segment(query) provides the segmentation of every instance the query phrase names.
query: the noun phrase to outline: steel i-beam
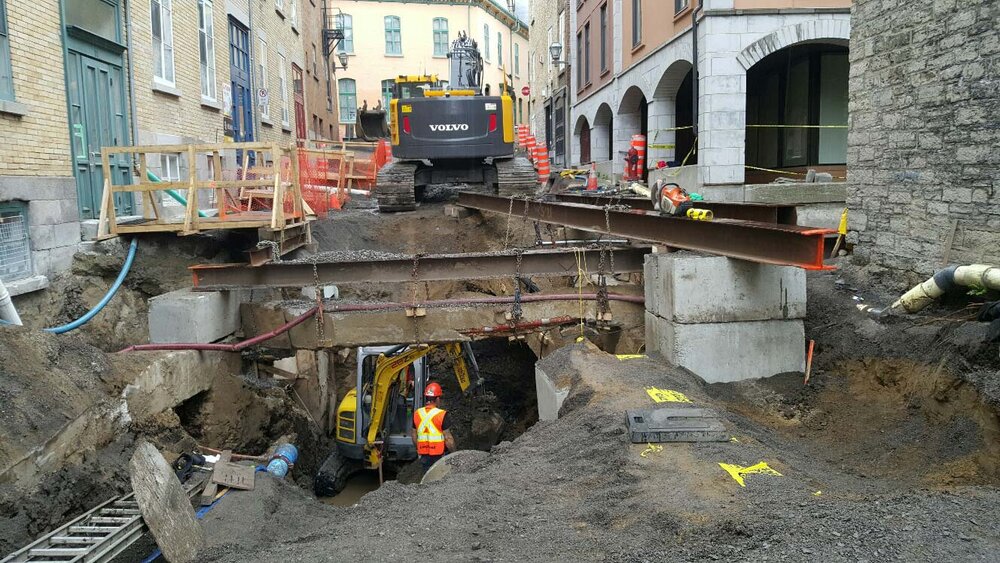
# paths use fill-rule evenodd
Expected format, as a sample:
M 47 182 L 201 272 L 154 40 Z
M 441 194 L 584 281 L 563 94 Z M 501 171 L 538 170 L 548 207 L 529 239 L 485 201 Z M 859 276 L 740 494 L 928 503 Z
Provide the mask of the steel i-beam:
M 694 207 L 707 209 L 711 210 L 717 219 L 733 219 L 792 225 L 797 225 L 797 213 L 795 205 L 719 202 L 694 201 Z M 654 207 L 651 200 L 647 198 L 625 197 L 617 197 L 605 195 L 590 195 L 563 193 L 554 195 L 555 199 L 560 202 L 602 206 L 609 205 L 625 205 L 634 210 L 654 211 Z
M 699 251 L 768 264 L 796 266 L 806 269 L 824 269 L 824 237 L 834 230 L 728 219 L 718 219 L 711 221 L 697 221 L 685 218 L 664 216 L 654 212 L 639 210 L 620 211 L 582 204 L 540 202 L 516 198 L 511 206 L 511 199 L 466 192 L 461 192 L 458 204 L 470 208 L 506 214 L 510 212 L 514 216 L 625 238 L 648 241 L 679 249 Z
M 526 276 L 555 276 L 576 275 L 578 271 L 578 259 L 589 264 L 599 264 L 601 250 L 593 249 L 581 250 L 582 256 L 572 249 L 525 250 L 522 254 L 519 267 L 516 253 L 490 254 L 483 253 L 393 258 L 384 260 L 346 261 L 319 261 L 314 264 L 310 261 L 274 262 L 255 267 L 244 264 L 210 264 L 191 266 L 195 290 L 214 290 L 295 287 L 299 288 L 317 284 L 345 284 L 367 282 L 396 282 L 483 279 L 512 277 L 516 273 Z M 613 249 L 615 273 L 641 272 L 643 268 L 644 255 L 652 250 L 647 246 Z

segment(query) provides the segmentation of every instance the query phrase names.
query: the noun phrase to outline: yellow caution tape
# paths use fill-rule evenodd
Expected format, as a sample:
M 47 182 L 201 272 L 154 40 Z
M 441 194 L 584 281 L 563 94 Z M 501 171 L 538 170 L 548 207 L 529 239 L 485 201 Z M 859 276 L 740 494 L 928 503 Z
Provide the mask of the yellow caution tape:
M 726 471 L 741 487 L 745 487 L 744 476 L 751 474 L 759 474 L 775 476 L 782 476 L 780 473 L 769 467 L 765 461 L 748 467 L 745 467 L 733 464 L 719 463 L 720 467 Z
M 648 443 L 648 447 L 641 452 L 640 455 L 641 457 L 646 458 L 648 455 L 661 452 L 664 447 L 656 444 Z
M 797 172 L 772 169 L 760 167 L 745 165 L 745 168 L 753 170 L 764 171 L 786 175 L 802 176 L 806 176 L 806 173 Z M 831 176 L 835 179 L 846 179 L 846 176 Z
M 645 389 L 646 391 L 653 401 L 657 403 L 669 402 L 686 403 L 691 403 L 692 401 L 682 393 L 676 391 L 664 389 L 659 389 L 655 387 L 650 387 Z
M 677 131 L 682 130 L 693 129 L 694 128 L 693 124 L 688 126 L 682 126 L 667 128 L 660 128 L 651 130 L 657 133 L 665 131 Z
M 672 149 L 676 148 L 676 144 L 650 144 L 646 146 L 651 149 Z
M 846 235 L 848 228 L 848 208 L 844 208 L 841 216 L 840 221 L 838 228 L 838 233 L 841 235 Z
M 773 124 L 747 124 L 746 128 L 794 128 L 817 129 L 847 129 L 849 125 L 795 125 Z
M 620 354 L 615 356 L 621 361 L 646 358 L 646 355 L 642 354 Z

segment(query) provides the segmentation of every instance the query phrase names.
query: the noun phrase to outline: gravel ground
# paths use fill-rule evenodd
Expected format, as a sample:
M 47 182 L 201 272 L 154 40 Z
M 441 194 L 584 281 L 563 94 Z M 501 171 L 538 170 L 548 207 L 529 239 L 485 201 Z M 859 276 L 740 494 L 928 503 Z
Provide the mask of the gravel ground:
M 865 460 L 835 461 L 814 455 L 797 433 L 786 433 L 740 414 L 722 410 L 726 403 L 717 392 L 683 371 L 667 368 L 652 359 L 621 361 L 582 344 L 561 349 L 541 362 L 542 367 L 575 382 L 559 421 L 539 423 L 517 439 L 497 445 L 484 460 L 456 470 L 444 480 L 423 486 L 390 482 L 348 509 L 319 504 L 295 487 L 263 479 L 259 492 L 232 494 L 206 517 L 207 560 L 385 561 L 422 555 L 452 561 L 596 560 L 601 561 L 695 561 L 721 559 L 743 561 L 798 561 L 814 558 L 837 561 L 941 560 L 952 561 L 995 561 L 1000 542 L 999 489 L 993 484 L 907 483 L 861 468 Z M 622 410 L 653 405 L 643 388 L 650 385 L 681 391 L 698 405 L 720 408 L 736 442 L 702 444 L 665 444 L 662 451 L 642 455 L 647 445 L 630 445 L 623 427 Z M 749 475 L 743 489 L 718 466 L 719 462 L 749 466 L 764 460 L 783 476 Z

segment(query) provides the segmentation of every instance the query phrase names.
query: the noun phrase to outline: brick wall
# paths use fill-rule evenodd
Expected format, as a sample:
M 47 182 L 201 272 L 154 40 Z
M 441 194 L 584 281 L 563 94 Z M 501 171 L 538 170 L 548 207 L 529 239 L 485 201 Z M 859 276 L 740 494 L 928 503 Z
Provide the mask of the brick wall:
M 303 10 L 302 25 L 304 55 L 306 59 L 305 99 L 307 126 L 310 138 L 331 138 L 331 124 L 335 137 L 340 130 L 337 122 L 336 105 L 332 109 L 328 109 L 327 100 L 328 92 L 335 100 L 336 92 L 334 85 L 336 79 L 326 71 L 328 62 L 323 56 L 323 0 L 301 0 L 300 6 Z M 314 131 L 313 114 L 323 121 L 321 131 Z M 313 44 L 316 48 L 316 72 L 312 73 L 312 54 Z M 336 62 L 336 53 L 331 58 Z M 328 76 L 331 83 L 328 91 Z
M 9 108 L 24 114 L 0 113 L 0 176 L 72 176 L 63 64 L 63 57 L 58 0 L 40 0 L 36 2 L 6 2 L 15 97 L 16 104 Z
M 259 57 L 260 37 L 264 37 L 267 42 L 267 82 L 269 91 L 270 119 L 263 122 L 256 140 L 267 142 L 276 142 L 286 145 L 294 141 L 294 131 L 295 125 L 292 63 L 298 65 L 303 71 L 304 80 L 306 67 L 302 37 L 304 12 L 302 4 L 310 0 L 284 0 L 284 10 L 276 11 L 275 0 L 259 0 L 252 3 L 254 29 L 252 33 L 255 40 L 255 57 Z M 282 124 L 280 77 L 281 60 L 279 54 L 285 56 L 285 95 L 287 99 L 288 115 L 288 124 Z M 297 1 L 298 22 L 294 27 L 291 21 L 291 4 Z M 307 116 L 307 128 L 310 117 Z
M 852 242 L 856 242 L 855 259 L 923 276 L 948 263 L 1000 262 L 1000 182 L 997 175 L 1000 152 L 1000 5 L 994 0 L 912 0 L 903 10 L 897 2 L 882 0 L 855 0 L 852 16 L 850 91 L 850 130 L 848 142 L 848 198 Z

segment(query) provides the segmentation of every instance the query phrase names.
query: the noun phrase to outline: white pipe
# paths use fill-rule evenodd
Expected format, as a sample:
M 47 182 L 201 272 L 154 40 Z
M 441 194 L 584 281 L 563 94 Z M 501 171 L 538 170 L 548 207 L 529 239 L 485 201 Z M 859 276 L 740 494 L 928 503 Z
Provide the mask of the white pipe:
M 22 322 L 14 305 L 10 295 L 1 279 L 0 282 L 0 318 L 8 323 L 18 326 L 22 326 Z
M 967 287 L 978 287 L 994 290 L 1000 290 L 1000 267 L 981 264 L 971 265 L 947 268 L 938 272 L 927 280 L 911 289 L 902 296 L 892 305 L 891 309 L 901 308 L 910 313 L 918 312 L 956 285 Z

